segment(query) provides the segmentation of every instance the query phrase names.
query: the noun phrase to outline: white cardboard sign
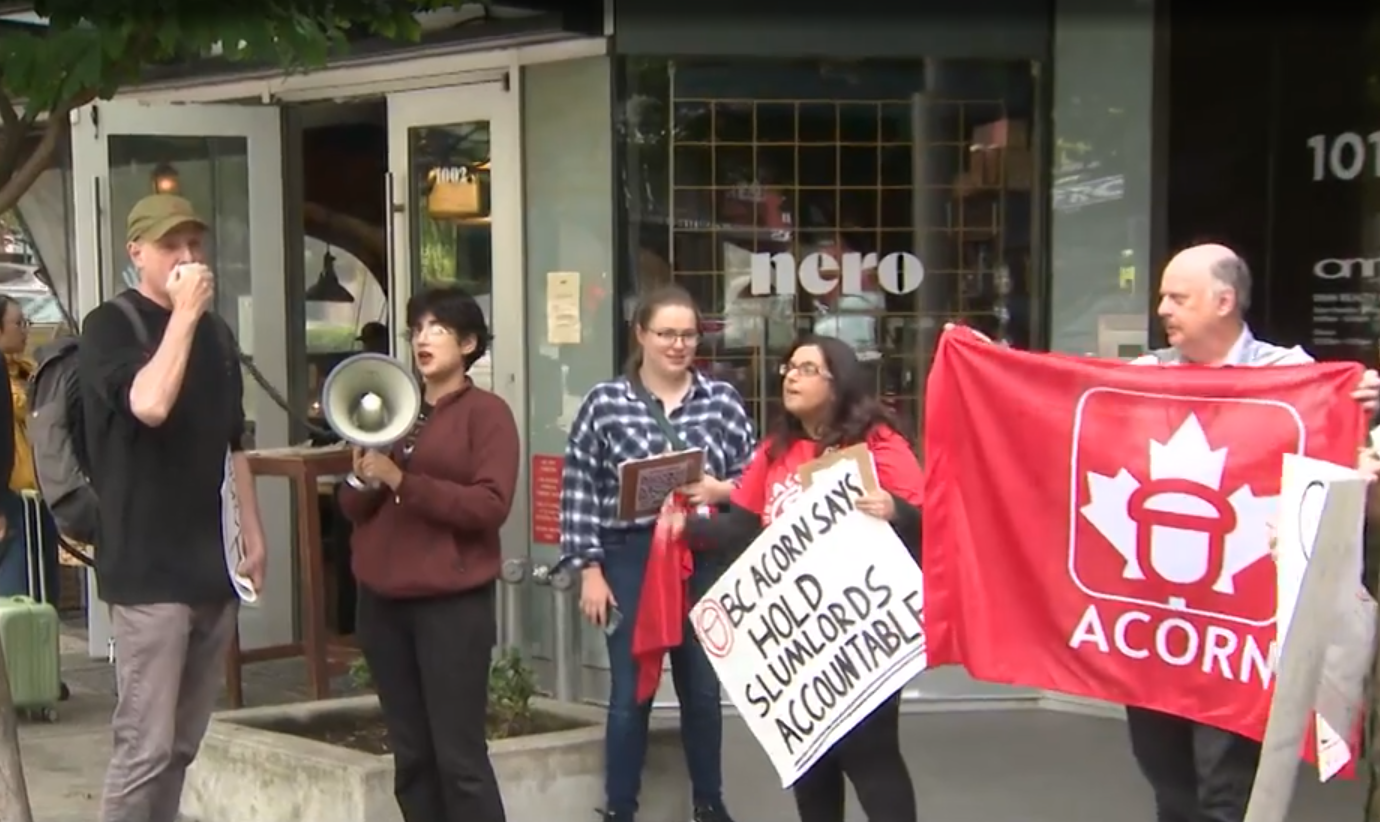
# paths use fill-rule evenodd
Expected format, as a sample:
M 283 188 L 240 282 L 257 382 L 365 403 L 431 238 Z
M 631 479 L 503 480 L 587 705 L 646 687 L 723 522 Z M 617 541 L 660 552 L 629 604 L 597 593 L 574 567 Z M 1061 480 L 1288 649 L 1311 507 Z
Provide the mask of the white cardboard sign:
M 923 576 L 917 563 L 888 523 L 856 510 L 853 503 L 865 492 L 857 461 L 845 461 L 819 477 L 760 536 L 691 610 L 691 622 L 726 691 L 778 771 L 784 787 L 789 787 L 850 730 L 926 668 L 927 649 L 923 627 Z
M 1246 822 L 1283 822 L 1288 817 L 1304 737 L 1311 723 L 1317 735 L 1315 752 L 1323 780 L 1337 773 L 1353 756 L 1346 742 L 1359 714 L 1362 685 L 1370 665 L 1375 603 L 1360 589 L 1362 532 L 1367 494 L 1366 481 L 1353 469 L 1297 455 L 1284 455 L 1275 556 L 1277 579 L 1277 629 L 1274 692 L 1257 773 L 1245 818 Z

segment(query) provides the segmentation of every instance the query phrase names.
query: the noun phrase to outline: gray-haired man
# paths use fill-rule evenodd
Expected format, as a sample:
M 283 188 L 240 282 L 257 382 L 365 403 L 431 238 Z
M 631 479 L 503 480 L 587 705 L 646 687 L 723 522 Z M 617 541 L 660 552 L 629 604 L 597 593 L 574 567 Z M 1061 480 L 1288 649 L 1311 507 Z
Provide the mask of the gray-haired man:
M 238 507 L 243 561 L 237 569 L 255 591 L 262 591 L 265 549 L 253 479 L 241 444 L 244 437 L 243 382 L 228 328 L 212 311 L 215 282 L 204 264 L 207 224 L 182 197 L 157 193 L 141 199 L 128 213 L 127 252 L 139 276 L 138 286 L 93 309 L 84 322 L 80 347 L 79 373 L 92 482 L 100 503 L 101 540 L 97 558 L 98 594 L 111 607 L 119 698 L 112 720 L 114 743 L 101 805 L 100 822 L 173 822 L 177 818 L 185 773 L 197 753 L 222 681 L 224 658 L 235 627 L 239 605 L 227 558 L 227 517 Z
M 1158 313 L 1171 346 L 1136 360 L 1133 364 L 1165 364 L 1190 363 L 1213 366 L 1259 366 L 1301 364 L 1314 361 L 1302 348 L 1285 348 L 1255 339 L 1243 317 L 1249 304 L 1251 279 L 1248 267 L 1235 252 L 1224 246 L 1212 244 L 1192 247 L 1177 254 L 1166 267 L 1161 280 Z M 1155 793 L 1158 822 L 1240 822 L 1244 818 L 1261 752 L 1260 743 L 1235 733 L 1152 710 L 1132 707 L 1126 708 L 1133 754 Z M 1368 370 L 1352 397 L 1373 412 L 1380 378 Z
M 1133 361 L 1133 365 L 1169 365 L 1188 363 L 1212 366 L 1267 366 L 1311 363 L 1314 359 L 1299 347 L 1283 348 L 1254 338 L 1243 316 L 1250 303 L 1251 278 L 1248 266 L 1234 251 L 1222 245 L 1206 244 L 1185 249 L 1170 260 L 1161 279 L 1158 312 L 1171 345 Z M 1243 822 L 1261 752 L 1260 743 L 1231 732 L 1153 710 L 1128 706 L 1127 714 L 1133 754 L 1155 793 L 1157 822 Z M 1380 375 L 1369 369 L 1351 396 L 1371 413 L 1380 399 Z

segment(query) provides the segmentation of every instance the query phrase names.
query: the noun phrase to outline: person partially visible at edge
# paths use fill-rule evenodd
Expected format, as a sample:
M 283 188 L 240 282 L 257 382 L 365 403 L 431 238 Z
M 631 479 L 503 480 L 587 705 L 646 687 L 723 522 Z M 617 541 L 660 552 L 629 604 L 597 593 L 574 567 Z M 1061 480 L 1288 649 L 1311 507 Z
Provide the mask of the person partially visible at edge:
M 486 728 L 490 658 L 497 642 L 496 585 L 501 563 L 500 530 L 510 515 L 520 465 L 520 441 L 514 414 L 502 398 L 473 385 L 466 372 L 486 351 L 491 338 L 481 308 L 470 294 L 457 287 L 438 287 L 413 296 L 406 307 L 414 361 L 422 377 L 423 407 L 419 421 L 401 441 L 388 450 L 354 450 L 354 475 L 375 488 L 340 487 L 340 507 L 353 524 L 352 569 L 359 586 L 357 635 L 378 696 L 395 764 L 395 796 L 405 822 L 504 822 L 505 812 L 487 747 Z
M 93 487 L 99 500 L 100 538 L 96 558 L 99 596 L 110 605 L 118 696 L 112 724 L 114 744 L 100 809 L 100 822 L 175 822 L 187 768 L 197 753 L 222 682 L 226 653 L 236 625 L 239 604 L 227 566 L 223 527 L 227 504 L 238 503 L 243 555 L 237 569 L 259 593 L 264 585 L 265 543 L 253 478 L 244 451 L 243 381 L 224 321 L 212 312 L 215 284 L 205 256 L 207 225 L 185 198 L 160 193 L 138 200 L 127 217 L 127 254 L 139 275 L 138 286 L 117 296 L 135 310 L 148 334 L 147 348 L 125 310 L 108 302 L 95 308 L 85 319 L 79 349 L 78 376 Z
M 1168 262 L 1161 279 L 1158 313 L 1170 346 L 1132 361 L 1132 365 L 1272 366 L 1312 363 L 1314 359 L 1300 347 L 1286 348 L 1255 339 L 1245 319 L 1251 296 L 1251 276 L 1247 264 L 1233 250 L 1218 244 L 1202 244 L 1181 251 Z M 1133 755 L 1154 793 L 1158 822 L 1243 822 L 1261 753 L 1261 743 L 1222 729 L 1149 709 L 1127 706 L 1127 718 Z M 1376 409 L 1380 379 L 1373 370 L 1367 370 L 1351 397 L 1372 414 Z
M 27 354 L 30 324 L 20 303 L 12 297 L 0 294 L 0 353 L 4 356 L 11 390 L 12 438 L 5 445 L 13 454 L 8 486 L 0 506 L 0 596 L 30 593 L 30 562 L 37 553 L 42 563 L 42 589 L 32 592 L 56 608 L 59 599 L 58 580 L 59 573 L 57 527 L 47 506 L 36 497 L 26 502 L 21 493 L 39 491 L 34 460 L 28 433 L 28 380 L 37 366 Z M 38 534 L 29 534 L 25 506 L 31 506 L 33 523 L 38 529 Z M 69 698 L 68 686 L 62 683 L 61 699 Z M 29 544 L 30 539 L 37 540 L 37 545 Z
M 689 517 L 683 528 L 692 549 L 714 547 L 738 554 L 801 494 L 800 467 L 834 449 L 865 443 L 873 458 L 880 488 L 857 501 L 858 510 L 890 522 L 901 540 L 919 561 L 924 476 L 912 446 L 893 416 L 872 394 L 870 377 L 850 344 L 832 337 L 808 336 L 795 343 L 781 368 L 783 410 L 731 495 L 729 511 L 710 517 Z M 842 822 L 845 817 L 845 776 L 852 784 L 860 804 L 870 822 L 916 822 L 917 810 L 913 786 L 899 743 L 900 697 L 899 693 L 875 709 L 805 773 L 793 786 L 800 822 Z
M 618 520 L 618 466 L 625 461 L 646 459 L 680 447 L 663 432 L 663 422 L 672 428 L 683 446 L 705 451 L 704 479 L 683 491 L 692 505 L 722 505 L 749 459 L 755 443 L 753 427 L 736 388 L 693 369 L 701 317 L 693 298 L 680 287 L 667 286 L 648 293 L 638 304 L 632 321 L 637 345 L 622 377 L 595 385 L 579 408 L 565 451 L 560 520 L 562 555 L 585 559 L 580 604 L 585 617 L 605 630 L 610 670 L 609 714 L 606 728 L 604 821 L 631 822 L 637 811 L 652 702 L 637 700 L 638 663 L 631 648 L 651 545 L 654 516 L 630 522 Z M 720 682 L 686 620 L 681 646 L 670 650 L 672 676 L 681 711 L 681 734 L 692 787 L 694 822 L 732 822 L 722 798 Z M 702 596 L 716 579 L 723 566 L 704 556 L 696 557 L 689 588 L 692 597 Z

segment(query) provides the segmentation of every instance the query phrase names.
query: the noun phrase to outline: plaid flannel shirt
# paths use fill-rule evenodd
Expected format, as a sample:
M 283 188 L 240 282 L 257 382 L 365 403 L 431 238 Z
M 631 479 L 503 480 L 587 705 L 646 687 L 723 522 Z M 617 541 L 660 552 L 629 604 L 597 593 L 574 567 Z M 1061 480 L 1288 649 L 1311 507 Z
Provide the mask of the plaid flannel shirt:
M 562 555 L 586 556 L 593 548 L 600 548 L 601 529 L 629 529 L 648 526 L 656 517 L 629 522 L 617 520 L 618 466 L 627 461 L 652 457 L 671 450 L 658 424 L 625 377 L 597 384 L 586 396 L 572 426 L 564 457 L 560 520 Z M 666 416 L 687 447 L 705 450 L 705 471 L 718 479 L 737 480 L 750 460 L 756 445 L 754 427 L 734 386 L 693 371 L 693 385 L 681 405 Z

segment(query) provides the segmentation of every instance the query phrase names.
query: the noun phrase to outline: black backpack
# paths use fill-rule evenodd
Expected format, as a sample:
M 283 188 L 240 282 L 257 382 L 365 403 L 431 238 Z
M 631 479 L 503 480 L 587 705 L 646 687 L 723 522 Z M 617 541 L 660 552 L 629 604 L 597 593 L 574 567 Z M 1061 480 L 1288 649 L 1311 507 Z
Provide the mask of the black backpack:
M 29 379 L 27 393 L 29 414 L 28 431 L 40 494 L 54 517 L 60 535 L 89 544 L 95 544 L 99 535 L 99 516 L 97 495 L 91 485 L 89 452 L 85 439 L 84 415 L 78 376 L 79 337 L 66 337 L 41 346 L 35 353 L 36 367 Z M 126 315 L 133 327 L 140 347 L 151 353 L 153 345 L 147 326 L 125 291 L 110 300 Z M 211 315 L 230 357 L 227 363 L 227 370 L 234 368 L 239 352 L 230 328 L 218 315 Z
M 29 379 L 27 392 L 29 416 L 28 431 L 40 493 L 55 519 L 60 535 L 93 545 L 99 536 L 99 515 L 96 494 L 90 483 L 89 453 L 85 440 L 84 416 L 78 373 L 79 338 L 74 336 L 55 340 L 35 350 L 36 367 Z M 147 326 L 127 297 L 122 293 L 111 300 L 130 319 L 141 348 L 149 349 L 151 342 Z

